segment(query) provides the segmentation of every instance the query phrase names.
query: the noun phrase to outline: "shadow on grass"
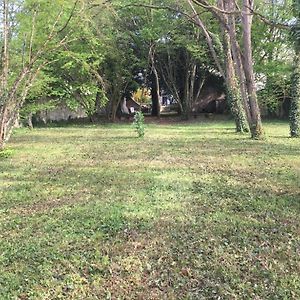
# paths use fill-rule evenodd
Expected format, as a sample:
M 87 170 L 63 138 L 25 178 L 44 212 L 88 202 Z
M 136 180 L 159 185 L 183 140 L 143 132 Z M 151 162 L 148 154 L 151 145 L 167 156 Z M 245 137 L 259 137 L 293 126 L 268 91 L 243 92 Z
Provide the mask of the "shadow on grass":
M 71 187 L 78 178 L 90 178 L 87 182 L 82 182 L 77 188 L 89 187 L 81 202 L 75 195 L 71 202 L 51 207 L 50 202 L 45 205 L 44 210 L 37 210 L 33 215 L 13 215 L 2 224 L 2 272 L 0 276 L 6 283 L 0 295 L 18 296 L 23 293 L 27 295 L 45 291 L 45 285 L 59 296 L 70 297 L 75 292 L 77 296 L 86 295 L 99 299 L 109 293 L 115 298 L 131 299 L 137 297 L 144 299 L 160 299 L 164 297 L 177 299 L 226 298 L 233 294 L 239 298 L 256 296 L 265 299 L 282 295 L 288 298 L 292 290 L 295 296 L 299 292 L 294 285 L 298 277 L 296 269 L 298 258 L 296 247 L 299 209 L 296 195 L 286 195 L 283 200 L 271 190 L 266 193 L 259 188 L 247 187 L 247 181 L 236 187 L 216 175 L 216 181 L 208 182 L 191 178 L 191 187 L 187 189 L 186 184 L 180 177 L 162 181 L 159 174 L 143 179 L 142 173 L 131 174 L 135 187 L 128 188 L 127 170 L 117 174 L 88 173 L 88 169 L 75 170 L 66 177 L 65 169 L 58 174 L 59 182 L 64 179 Z M 103 177 L 102 184 L 105 190 L 104 195 L 93 185 Z M 274 261 L 278 263 L 271 268 L 267 267 Z M 295 213 L 291 214 L 287 207 L 294 209 Z M 41 181 L 50 179 L 41 177 Z M 96 283 L 101 279 L 101 285 Z
M 300 298 L 299 259 L 299 192 L 297 183 L 291 175 L 294 169 L 286 170 L 287 175 L 269 174 L 270 160 L 300 155 L 298 145 L 273 144 L 267 141 L 257 142 L 235 135 L 216 138 L 212 139 L 208 136 L 198 140 L 182 140 L 182 135 L 170 137 L 167 130 L 163 134 L 165 139 L 148 145 L 149 141 L 155 141 L 157 137 L 151 135 L 133 155 L 133 147 L 124 146 L 124 137 L 104 137 L 100 134 L 80 135 L 78 142 L 82 145 L 71 162 L 67 160 L 56 161 L 50 156 L 43 161 L 36 160 L 32 153 L 26 157 L 26 168 L 21 162 L 15 166 L 8 160 L 0 163 L 5 175 L 5 186 L 1 188 L 1 220 L 0 299 L 28 297 L 56 299 L 105 299 L 108 295 L 114 299 L 293 299 Z M 39 147 L 38 143 L 49 145 L 54 143 L 74 145 L 75 134 L 71 131 L 59 137 L 40 136 L 43 132 L 14 137 L 15 143 L 29 141 L 33 151 Z M 246 154 L 255 169 L 239 170 L 237 166 Z M 107 142 L 111 150 L 104 154 L 103 142 Z M 125 165 L 127 158 L 133 159 L 134 164 Z M 125 140 L 137 139 L 125 136 Z M 155 161 L 161 163 L 152 168 Z M 197 131 L 190 136 L 197 137 Z M 236 155 L 238 160 L 230 160 Z

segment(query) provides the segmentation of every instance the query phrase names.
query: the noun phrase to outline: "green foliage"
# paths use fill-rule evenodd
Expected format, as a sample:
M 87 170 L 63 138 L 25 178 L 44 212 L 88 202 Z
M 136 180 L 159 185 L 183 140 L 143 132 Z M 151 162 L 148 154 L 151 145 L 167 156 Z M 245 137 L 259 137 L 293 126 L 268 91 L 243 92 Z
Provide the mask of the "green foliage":
M 9 158 L 13 156 L 15 152 L 13 149 L 3 149 L 5 150 L 0 150 L 0 159 Z
M 291 96 L 291 81 L 288 75 L 290 74 L 289 72 L 284 74 L 278 73 L 274 72 L 267 77 L 267 81 L 264 88 L 258 92 L 258 98 L 260 105 L 266 109 L 272 114 L 277 115 L 284 101 Z
M 21 119 L 26 119 L 30 114 L 34 115 L 39 112 L 54 109 L 58 105 L 59 101 L 56 95 L 56 91 L 52 91 L 51 85 L 57 80 L 55 77 L 51 76 L 47 68 L 39 73 L 36 79 L 31 86 L 25 102 L 20 110 L 20 115 Z
M 95 26 L 94 17 L 95 9 L 101 9 L 101 3 L 94 9 L 88 9 L 84 1 L 76 1 L 63 1 L 59 0 L 49 1 L 25 0 L 17 11 L 16 16 L 17 22 L 15 37 L 12 41 L 11 61 L 17 66 L 13 69 L 17 75 L 18 69 L 28 63 L 30 58 L 37 54 L 41 47 L 49 49 L 39 57 L 38 62 L 47 61 L 46 67 L 39 74 L 26 99 L 25 107 L 21 113 L 35 113 L 40 110 L 53 107 L 53 103 L 63 102 L 73 109 L 81 106 L 90 117 L 95 113 L 97 99 L 97 108 L 105 106 L 107 102 L 105 91 L 104 81 L 99 82 L 103 75 L 100 69 L 106 53 L 105 46 L 107 42 L 104 38 L 105 30 Z M 110 14 L 97 11 L 97 20 L 101 20 L 102 26 L 109 23 Z M 15 73 L 11 72 L 11 81 L 14 77 Z M 47 108 L 46 101 L 50 101 Z M 22 48 L 22 53 L 18 50 Z
M 257 77 L 257 82 L 261 85 L 261 78 L 263 78 L 264 85 L 263 89 L 258 92 L 258 98 L 261 106 L 273 116 L 278 116 L 278 112 L 283 100 L 290 97 L 290 81 L 294 52 L 290 38 L 289 30 L 279 28 L 279 27 L 264 23 L 258 18 L 254 20 L 252 33 L 253 45 L 253 53 L 255 62 L 254 66 Z M 267 3 L 263 1 L 259 1 L 256 3 L 258 11 L 263 11 L 263 15 L 271 22 L 282 24 L 286 24 L 290 22 L 293 17 L 291 3 L 291 1 L 281 1 L 283 2 L 272 1 Z
M 51 100 L 53 101 L 37 102 L 27 102 L 20 110 L 20 118 L 22 119 L 26 119 L 30 114 L 34 115 L 40 112 L 46 111 L 48 110 L 52 110 L 57 107 L 57 101 Z
M 137 133 L 139 138 L 143 138 L 145 134 L 145 130 L 144 117 L 143 113 L 141 111 L 137 111 L 134 116 L 134 120 L 133 125 Z

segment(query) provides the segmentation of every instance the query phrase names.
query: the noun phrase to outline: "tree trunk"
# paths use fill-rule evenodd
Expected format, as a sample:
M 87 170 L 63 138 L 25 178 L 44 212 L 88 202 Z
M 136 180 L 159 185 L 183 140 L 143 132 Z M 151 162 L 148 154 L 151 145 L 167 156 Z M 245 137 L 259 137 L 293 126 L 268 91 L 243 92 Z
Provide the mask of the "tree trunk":
M 9 59 L 8 45 L 9 41 L 9 32 L 8 9 L 8 0 L 3 0 L 2 8 L 3 10 L 3 43 L 2 60 L 1 65 L 2 63 L 2 69 L 0 74 L 1 78 L 0 104 L 0 150 L 2 150 L 4 146 L 6 134 L 7 107 L 6 103 L 7 97 L 7 81 L 8 77 Z
M 214 46 L 213 41 L 209 32 L 202 21 L 193 4 L 193 1 L 189 0 L 187 0 L 187 1 L 193 12 L 193 17 L 192 17 L 197 25 L 202 31 L 205 37 L 210 53 L 216 65 L 218 70 L 223 77 L 224 75 L 224 71 L 222 67 L 221 60 L 220 62 L 219 57 L 217 54 Z
M 6 105 L 2 105 L 1 109 L 0 110 L 0 149 L 1 151 L 4 147 L 5 140 L 6 134 L 6 125 L 7 113 L 7 109 Z
M 254 77 L 252 52 L 251 33 L 253 14 L 254 0 L 243 0 L 243 7 L 241 17 L 242 22 L 243 52 L 241 51 L 236 27 L 236 15 L 235 13 L 237 4 L 235 0 L 223 0 L 223 9 L 217 10 L 213 7 L 207 5 L 206 1 L 202 2 L 201 0 L 195 0 L 192 2 L 204 4 L 207 8 L 219 21 L 221 25 L 228 32 L 230 39 L 230 44 L 231 52 L 234 63 L 235 72 L 237 77 L 243 104 L 252 137 L 256 139 L 263 137 L 263 131 L 259 107 L 256 93 Z
M 1 92 L 2 100 L 4 95 L 5 97 L 7 90 L 7 84 L 9 68 L 9 23 L 8 16 L 9 18 L 8 9 L 8 0 L 3 0 L 3 7 L 2 5 L 3 11 L 3 45 L 2 60 L 1 81 L 1 87 L 2 87 Z
M 192 112 L 195 100 L 195 84 L 197 71 L 197 67 L 196 63 L 192 62 L 192 68 L 191 73 L 189 77 L 189 117 Z
M 33 57 L 30 50 L 30 54 L 28 63 L 23 65 L 23 67 L 12 84 L 8 84 L 8 79 L 10 70 L 9 49 L 10 25 L 9 15 L 10 16 L 8 3 L 11 2 L 8 0 L 2 0 L 3 22 L 2 37 L 3 41 L 2 62 L 2 66 L 0 76 L 1 85 L 0 90 L 0 149 L 4 147 L 5 142 L 9 139 L 16 120 L 18 117 L 19 110 L 25 99 L 31 85 L 40 69 L 47 64 L 47 60 L 42 60 L 42 62 L 38 64 L 38 59 L 42 57 L 46 52 L 63 46 L 66 40 L 66 35 L 58 42 L 56 47 L 47 47 L 50 41 L 56 36 L 55 32 L 55 28 L 61 15 L 59 14 L 55 20 L 52 29 L 44 42 Z M 28 75 L 28 79 L 24 85 L 24 89 L 20 96 L 18 93 L 24 80 Z M 30 44 L 32 45 L 33 42 L 34 26 L 31 35 Z M 34 66 L 38 65 L 38 66 L 34 71 Z
M 293 73 L 292 78 L 292 95 L 290 111 L 290 133 L 291 137 L 300 137 L 300 38 L 299 34 L 300 30 L 300 4 L 299 0 L 293 0 L 294 8 L 294 16 L 297 20 L 295 25 L 293 29 L 294 35 L 294 40 L 295 56 Z
M 245 132 L 249 132 L 249 127 L 248 127 L 244 109 L 243 107 L 240 89 L 239 91 L 238 81 L 235 70 L 232 55 L 230 39 L 230 35 L 226 28 L 221 25 L 222 29 L 223 39 L 224 54 L 225 76 L 226 97 L 230 110 L 235 122 L 236 127 L 236 131 L 241 133 Z M 218 7 L 223 10 L 228 6 L 228 3 L 225 3 L 221 0 L 218 3 Z M 225 15 L 224 18 L 225 25 L 229 28 L 229 19 L 228 15 Z
M 233 62 L 235 73 L 238 79 L 239 89 L 240 87 L 240 93 L 242 101 L 246 115 L 249 126 L 250 128 L 252 123 L 250 109 L 248 101 L 248 96 L 245 77 L 242 61 L 240 49 L 238 44 L 238 40 L 236 31 L 235 20 L 235 15 L 228 15 L 228 32 L 230 39 L 230 46 Z M 224 7 L 226 11 L 233 11 L 235 7 L 234 0 L 224 0 Z
M 174 60 L 171 58 L 169 50 L 167 50 L 167 55 L 166 62 L 164 62 L 164 59 L 159 60 L 160 64 L 160 73 L 164 82 L 173 96 L 175 100 L 178 105 L 178 113 L 180 116 L 183 112 L 183 108 L 177 87 L 176 80 L 176 70 L 174 70 Z
M 252 52 L 251 29 L 252 25 L 253 15 L 251 11 L 254 5 L 253 0 L 243 0 L 242 22 L 243 32 L 243 63 L 246 82 L 247 91 L 249 99 L 249 103 L 251 115 L 251 124 L 250 128 L 251 134 L 253 139 L 259 139 L 263 137 L 263 131 L 260 112 L 257 97 L 254 77 L 253 62 Z
M 243 0 L 242 24 L 243 46 L 243 54 L 241 51 L 238 41 L 235 23 L 235 15 L 231 14 L 228 14 L 228 32 L 230 37 L 230 41 L 233 61 L 240 88 L 240 93 L 245 111 L 251 134 L 251 137 L 255 139 L 259 139 L 263 137 L 263 131 L 259 107 L 258 105 L 255 85 L 253 65 L 251 36 L 252 18 L 251 8 L 253 4 L 251 0 Z M 234 0 L 224 0 L 224 7 L 226 11 L 231 12 L 235 10 L 235 4 Z
M 249 130 L 247 124 L 245 113 L 241 101 L 241 93 L 239 92 L 238 83 L 235 72 L 232 57 L 230 42 L 230 37 L 228 32 L 224 25 L 228 26 L 228 15 L 225 14 L 223 19 L 226 24 L 220 23 L 223 33 L 223 44 L 225 56 L 224 69 L 223 68 L 216 53 L 214 49 L 213 42 L 209 34 L 209 33 L 194 7 L 192 1 L 188 0 L 188 2 L 193 11 L 197 25 L 199 26 L 204 34 L 213 58 L 220 73 L 223 77 L 226 85 L 227 98 L 231 112 L 234 118 L 236 125 L 236 132 L 248 132 Z M 219 0 L 217 6 L 222 10 L 226 10 L 226 4 L 228 9 L 229 2 L 223 4 L 223 0 Z
M 194 99 L 194 93 L 195 81 L 197 69 L 197 67 L 195 63 L 190 61 L 191 58 L 187 55 L 186 60 L 187 61 L 186 66 L 184 92 L 184 101 L 183 110 L 184 108 L 183 115 L 183 119 L 188 120 L 190 117 L 192 112 L 192 108 Z
M 296 49 L 296 57 L 294 63 L 294 67 L 292 79 L 292 95 L 290 111 L 290 133 L 291 137 L 300 137 L 300 49 Z
M 33 129 L 32 116 L 34 115 L 31 113 L 30 112 L 27 118 L 27 124 L 29 129 Z
M 153 67 L 152 80 L 151 94 L 152 102 L 152 110 L 151 115 L 154 116 L 160 117 L 161 106 L 160 101 L 160 89 L 158 73 L 155 67 Z
M 190 103 L 189 86 L 189 70 L 187 66 L 186 67 L 184 84 L 183 97 L 183 112 L 182 119 L 184 120 L 188 120 L 190 116 Z
M 10 137 L 13 129 L 15 125 L 18 118 L 18 110 L 15 105 L 11 106 L 5 105 L 0 112 L 0 150 L 4 149 L 5 143 Z
M 95 117 L 99 117 L 99 114 L 100 116 L 102 106 L 101 105 L 101 92 L 98 91 L 96 95 L 95 106 Z
M 111 121 L 114 122 L 116 121 L 117 114 L 119 106 L 120 106 L 121 100 L 122 100 L 120 96 L 119 96 L 116 101 L 115 98 L 112 102 L 111 115 Z
M 227 33 L 224 33 L 224 39 L 226 75 L 225 79 L 227 99 L 230 109 L 235 121 L 236 127 L 236 132 L 247 132 L 249 131 L 244 110 L 241 99 L 241 94 L 238 85 L 238 81 L 235 74 L 234 65 L 230 48 L 230 43 L 229 38 Z

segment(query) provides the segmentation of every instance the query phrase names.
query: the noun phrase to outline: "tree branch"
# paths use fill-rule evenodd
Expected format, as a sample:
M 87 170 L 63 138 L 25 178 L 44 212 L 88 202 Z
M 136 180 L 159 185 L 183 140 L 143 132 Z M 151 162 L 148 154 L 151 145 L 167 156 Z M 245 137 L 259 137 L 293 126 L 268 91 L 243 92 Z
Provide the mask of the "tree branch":
M 58 34 L 64 31 L 67 27 L 71 20 L 73 16 L 77 5 L 79 1 L 80 0 L 76 0 L 74 3 L 74 5 L 68 19 L 62 28 L 57 32 Z

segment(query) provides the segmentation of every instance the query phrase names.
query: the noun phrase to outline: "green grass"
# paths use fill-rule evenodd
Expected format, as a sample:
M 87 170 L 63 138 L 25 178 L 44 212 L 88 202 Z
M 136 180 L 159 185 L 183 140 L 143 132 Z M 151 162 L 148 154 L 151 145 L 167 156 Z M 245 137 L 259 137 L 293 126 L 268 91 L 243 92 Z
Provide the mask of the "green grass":
M 137 139 L 131 125 L 118 125 L 53 128 L 43 128 L 30 131 L 23 129 L 16 131 L 0 161 L 0 299 L 216 299 L 300 299 L 300 140 L 286 138 L 289 126 L 284 123 L 266 123 L 267 140 L 254 141 L 245 136 L 236 134 L 230 122 L 206 123 L 182 125 L 148 125 L 144 139 Z

